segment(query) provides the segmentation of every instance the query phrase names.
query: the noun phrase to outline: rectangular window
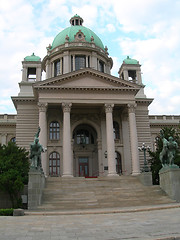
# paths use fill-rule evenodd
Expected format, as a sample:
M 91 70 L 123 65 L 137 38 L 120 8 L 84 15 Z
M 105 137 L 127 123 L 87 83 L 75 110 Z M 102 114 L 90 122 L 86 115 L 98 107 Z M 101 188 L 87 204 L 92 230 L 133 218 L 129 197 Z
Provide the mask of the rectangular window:
M 36 81 L 36 68 L 28 68 L 27 77 L 29 79 L 27 80 L 31 82 Z
M 100 60 L 99 63 L 99 71 L 104 72 L 104 62 Z
M 58 60 L 54 62 L 54 75 L 55 77 L 59 75 L 60 75 L 60 60 Z
M 77 70 L 85 68 L 86 64 L 86 57 L 84 56 L 75 56 L 75 68 L 76 72 Z

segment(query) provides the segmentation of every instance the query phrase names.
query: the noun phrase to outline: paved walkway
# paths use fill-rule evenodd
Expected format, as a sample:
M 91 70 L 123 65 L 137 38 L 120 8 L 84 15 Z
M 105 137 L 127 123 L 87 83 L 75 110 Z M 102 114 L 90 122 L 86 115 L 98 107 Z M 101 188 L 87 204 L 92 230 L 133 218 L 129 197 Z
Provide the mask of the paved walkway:
M 45 216 L 41 215 L 28 215 L 16 217 L 0 217 L 0 240 L 70 240 L 68 239 L 77 240 L 105 240 L 134 239 L 141 239 L 145 240 L 151 239 L 156 240 L 165 239 L 167 240 L 172 239 L 180 240 L 180 206 L 175 208 L 159 209 L 149 210 L 111 213 L 105 214 L 101 213 L 97 214 L 67 215 L 49 215 Z

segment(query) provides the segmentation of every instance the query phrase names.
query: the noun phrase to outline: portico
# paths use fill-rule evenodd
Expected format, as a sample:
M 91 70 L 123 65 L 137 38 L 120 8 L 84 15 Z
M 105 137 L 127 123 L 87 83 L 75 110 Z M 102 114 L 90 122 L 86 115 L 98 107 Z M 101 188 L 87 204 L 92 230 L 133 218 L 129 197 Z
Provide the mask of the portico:
M 42 154 L 43 168 L 46 176 L 50 175 L 49 168 L 49 159 L 52 149 L 58 152 L 60 159 L 60 170 L 58 175 L 64 177 L 76 177 L 81 176 L 92 177 L 104 175 L 113 176 L 117 176 L 116 157 L 115 157 L 117 149 L 122 158 L 122 172 L 125 172 L 126 161 L 130 161 L 129 166 L 132 166 L 132 169 L 128 169 L 128 173 L 132 171 L 133 176 L 140 173 L 139 159 L 135 144 L 135 137 L 137 137 L 136 124 L 136 119 L 134 115 L 132 117 L 132 105 L 130 110 L 130 105 L 119 105 L 111 103 L 95 104 L 89 103 L 79 104 L 74 101 L 73 102 L 63 102 L 57 105 L 47 102 L 45 103 L 39 103 L 39 125 L 43 131 L 41 131 L 40 139 L 43 144 L 42 145 L 48 149 L 47 152 Z M 119 113 L 118 121 L 120 126 L 122 125 L 121 116 L 124 111 L 128 112 L 129 130 L 129 136 L 130 142 L 129 146 L 125 146 L 123 142 L 123 136 L 119 137 L 122 139 L 117 139 L 115 135 L 113 111 L 116 117 Z M 50 129 L 51 119 L 54 119 L 59 125 L 59 139 L 52 140 L 50 134 L 49 135 Z M 124 148 L 129 148 L 131 153 L 132 159 L 124 158 Z M 59 116 L 53 116 L 53 111 L 56 112 L 59 108 Z M 118 130 L 122 133 L 122 128 Z M 52 147 L 52 142 L 54 142 Z

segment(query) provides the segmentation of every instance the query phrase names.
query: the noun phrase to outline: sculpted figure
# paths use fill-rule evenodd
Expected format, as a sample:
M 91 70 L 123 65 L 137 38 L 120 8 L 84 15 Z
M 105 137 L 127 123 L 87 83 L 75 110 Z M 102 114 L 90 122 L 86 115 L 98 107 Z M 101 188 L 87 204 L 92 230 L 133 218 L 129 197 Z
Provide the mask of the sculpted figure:
M 168 154 L 169 164 L 172 165 L 174 164 L 174 160 L 176 151 L 178 147 L 178 145 L 176 141 L 174 141 L 173 137 L 170 136 L 168 140 L 169 140 L 168 143 Z
M 36 169 L 41 170 L 42 167 L 41 162 L 41 152 L 44 152 L 44 150 L 42 146 L 39 142 L 39 139 L 40 127 L 39 127 L 34 139 L 34 141 L 31 145 L 30 143 L 30 152 L 31 168 L 32 168 Z
M 168 142 L 166 138 L 164 137 L 164 133 L 161 129 L 160 134 L 161 139 L 162 137 L 163 144 L 163 148 L 161 152 L 160 153 L 159 158 L 163 167 L 168 164 L 169 164 L 168 159 Z
M 159 158 L 161 162 L 163 167 L 171 165 L 174 165 L 174 160 L 176 151 L 178 147 L 178 145 L 176 141 L 175 142 L 173 138 L 171 135 L 168 139 L 168 140 L 164 137 L 164 133 L 161 129 L 160 133 L 161 139 L 162 137 L 163 144 L 163 148 L 161 152 L 160 153 Z

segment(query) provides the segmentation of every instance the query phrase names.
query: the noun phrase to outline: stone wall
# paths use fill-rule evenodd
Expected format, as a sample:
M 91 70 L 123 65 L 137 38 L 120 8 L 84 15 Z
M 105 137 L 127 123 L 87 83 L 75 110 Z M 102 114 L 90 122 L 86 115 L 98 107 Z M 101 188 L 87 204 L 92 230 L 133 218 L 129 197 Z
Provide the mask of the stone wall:
M 170 197 L 172 199 L 177 200 L 175 201 L 180 202 L 180 168 L 176 167 L 178 168 L 167 167 L 169 168 L 162 168 L 159 173 L 160 179 L 160 186 Z

